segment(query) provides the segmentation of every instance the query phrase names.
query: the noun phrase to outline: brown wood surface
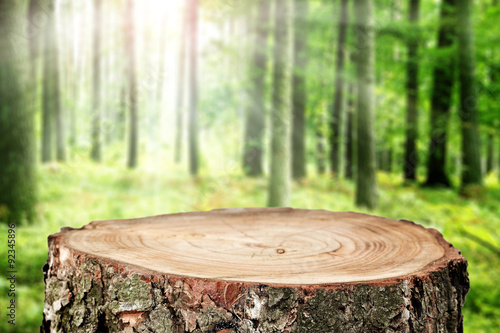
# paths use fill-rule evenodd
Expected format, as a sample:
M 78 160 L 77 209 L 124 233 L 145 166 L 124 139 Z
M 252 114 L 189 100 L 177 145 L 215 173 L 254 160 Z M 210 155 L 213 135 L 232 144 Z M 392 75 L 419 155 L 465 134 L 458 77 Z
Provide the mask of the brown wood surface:
M 408 221 L 397 221 L 374 216 L 347 212 L 338 213 L 320 210 L 301 210 L 286 208 L 245 208 L 156 216 L 141 219 L 98 221 L 79 229 L 66 228 L 49 237 L 49 258 L 45 267 L 46 301 L 42 331 L 67 331 L 98 332 L 103 329 L 136 332 L 214 332 L 226 330 L 230 332 L 375 332 L 379 331 L 424 332 L 460 332 L 462 325 L 461 309 L 469 286 L 465 258 L 434 229 L 427 229 Z

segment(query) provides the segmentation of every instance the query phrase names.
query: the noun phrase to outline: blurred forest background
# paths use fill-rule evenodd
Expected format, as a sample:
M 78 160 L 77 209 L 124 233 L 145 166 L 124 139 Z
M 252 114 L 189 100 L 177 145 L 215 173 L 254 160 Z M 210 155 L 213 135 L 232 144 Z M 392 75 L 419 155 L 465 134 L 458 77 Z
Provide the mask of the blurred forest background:
M 497 0 L 274 0 L 0 0 L 0 213 L 2 236 L 1 274 L 7 272 L 7 223 L 16 223 L 16 327 L 7 324 L 8 280 L 0 279 L 1 332 L 36 332 L 42 321 L 44 294 L 42 267 L 47 257 L 47 236 L 65 226 L 80 227 L 94 220 L 125 218 L 226 207 L 289 206 L 300 208 L 361 211 L 396 219 L 407 219 L 439 230 L 468 258 L 471 287 L 464 309 L 465 332 L 494 332 L 500 325 L 500 179 L 500 33 L 500 6 Z

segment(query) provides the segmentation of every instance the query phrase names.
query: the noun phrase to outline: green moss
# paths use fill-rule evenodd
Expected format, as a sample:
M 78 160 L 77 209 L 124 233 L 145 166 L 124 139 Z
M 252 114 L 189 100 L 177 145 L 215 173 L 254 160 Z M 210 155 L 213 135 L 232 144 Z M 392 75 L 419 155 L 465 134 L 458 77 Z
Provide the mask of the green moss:
M 114 284 L 110 293 L 110 298 L 115 300 L 109 303 L 109 307 L 112 313 L 115 314 L 122 311 L 146 311 L 151 309 L 153 305 L 151 285 L 141 280 L 141 275 L 135 274 L 122 280 L 121 276 Z

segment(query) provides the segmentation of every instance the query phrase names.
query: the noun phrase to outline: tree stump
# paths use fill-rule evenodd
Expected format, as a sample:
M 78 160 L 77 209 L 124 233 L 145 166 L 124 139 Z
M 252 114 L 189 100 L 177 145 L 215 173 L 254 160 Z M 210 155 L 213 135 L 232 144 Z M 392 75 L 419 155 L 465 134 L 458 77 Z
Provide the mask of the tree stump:
M 439 232 L 407 221 L 399 221 L 356 213 L 282 208 L 216 210 L 208 212 L 185 213 L 126 220 L 96 221 L 80 229 L 63 228 L 60 233 L 49 236 L 49 255 L 44 270 L 46 294 L 42 332 L 351 332 L 462 332 L 462 308 L 469 285 L 466 261 L 459 251 L 445 241 Z

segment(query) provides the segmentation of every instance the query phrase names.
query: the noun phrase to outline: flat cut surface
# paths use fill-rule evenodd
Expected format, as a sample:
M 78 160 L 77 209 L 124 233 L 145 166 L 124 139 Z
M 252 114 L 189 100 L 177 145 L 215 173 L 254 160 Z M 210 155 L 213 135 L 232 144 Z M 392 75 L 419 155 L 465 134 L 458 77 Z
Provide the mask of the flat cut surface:
M 63 234 L 63 243 L 67 248 L 85 253 L 99 258 L 166 274 L 206 279 L 292 285 L 329 284 L 397 278 L 417 272 L 434 261 L 444 257 L 445 251 L 441 241 L 429 230 L 408 221 L 397 221 L 369 215 L 347 212 L 332 212 L 321 210 L 301 210 L 286 208 L 243 208 L 157 216 L 139 219 L 123 220 L 96 221 L 80 229 L 71 230 Z

